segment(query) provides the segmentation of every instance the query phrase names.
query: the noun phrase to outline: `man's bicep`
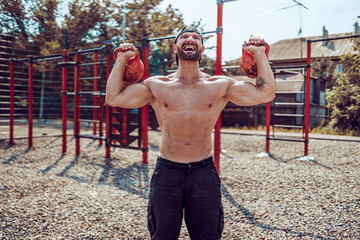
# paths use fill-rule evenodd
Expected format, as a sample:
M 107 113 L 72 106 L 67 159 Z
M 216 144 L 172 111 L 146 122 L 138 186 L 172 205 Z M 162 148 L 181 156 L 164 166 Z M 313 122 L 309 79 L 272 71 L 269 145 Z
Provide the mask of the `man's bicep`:
M 120 107 L 125 108 L 139 108 L 143 106 L 148 103 L 152 99 L 152 95 L 151 91 L 148 86 L 147 86 L 142 83 L 135 83 L 137 84 L 132 84 L 128 86 L 108 104 L 112 106 Z
M 227 95 L 229 101 L 237 105 L 244 106 L 248 106 L 255 105 L 261 103 L 260 98 L 261 98 L 258 86 L 251 83 L 252 82 L 241 81 L 237 81 L 229 87 Z

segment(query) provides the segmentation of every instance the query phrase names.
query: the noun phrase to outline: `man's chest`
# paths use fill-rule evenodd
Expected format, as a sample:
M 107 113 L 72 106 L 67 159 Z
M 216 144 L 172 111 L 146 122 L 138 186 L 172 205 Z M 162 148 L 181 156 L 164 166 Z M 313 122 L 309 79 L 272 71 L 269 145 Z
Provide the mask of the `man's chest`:
M 171 111 L 180 111 L 184 110 L 191 111 L 208 111 L 216 106 L 221 96 L 217 90 L 211 86 L 204 86 L 182 87 L 174 87 L 170 86 L 159 89 L 154 93 L 155 98 L 160 106 L 158 107 L 164 107 Z

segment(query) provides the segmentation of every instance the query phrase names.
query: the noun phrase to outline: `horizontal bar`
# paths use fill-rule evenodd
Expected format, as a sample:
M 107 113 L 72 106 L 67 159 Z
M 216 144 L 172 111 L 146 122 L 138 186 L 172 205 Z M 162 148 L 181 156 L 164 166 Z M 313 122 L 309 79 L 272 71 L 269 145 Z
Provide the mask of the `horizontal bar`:
M 77 120 L 80 122 L 96 123 L 100 123 L 100 121 L 98 120 L 82 119 Z
M 100 121 L 99 120 L 85 119 L 79 119 L 79 122 L 83 122 L 94 123 L 99 123 Z
M 89 80 L 98 79 L 102 78 L 99 76 L 97 77 L 86 77 L 78 78 L 81 80 Z
M 104 96 L 107 94 L 103 92 L 94 92 L 88 91 L 84 91 L 82 92 L 76 92 L 76 94 L 81 95 L 96 95 Z M 75 93 L 70 92 L 68 94 L 72 95 Z
M 65 67 L 70 66 L 76 65 L 78 63 L 71 61 L 67 61 L 69 62 L 58 62 L 57 65 Z
M 302 117 L 305 115 L 303 114 L 294 114 L 280 113 L 274 113 L 274 116 L 285 117 Z
M 272 140 L 287 141 L 301 142 L 305 142 L 305 139 L 299 139 L 285 138 L 281 138 L 271 137 L 268 139 Z
M 338 40 L 342 39 L 355 38 L 359 38 L 360 36 L 360 35 L 349 35 L 351 36 L 336 37 L 332 38 L 318 39 L 313 40 L 309 39 L 307 41 L 311 43 L 312 42 L 319 42 L 323 41 Z
M 91 63 L 82 63 L 78 65 L 81 66 L 87 66 L 94 65 L 98 65 L 101 63 L 99 62 L 93 62 Z
M 81 105 L 78 107 L 83 108 L 100 108 L 100 106 L 84 105 Z
M 0 39 L 1 42 L 13 43 L 13 41 L 2 39 Z
M 31 56 L 34 60 L 37 59 L 47 58 L 58 57 L 62 58 L 63 56 L 63 55 L 58 53 L 58 54 L 43 55 L 39 56 Z
M 18 59 L 8 59 L 11 61 L 18 62 L 29 61 L 29 58 L 22 58 Z
M 305 104 L 303 103 L 295 103 L 281 102 L 276 102 L 273 104 L 277 105 L 292 106 L 290 105 L 298 106 L 302 106 Z
M 102 46 L 94 48 L 82 49 L 77 50 L 78 53 L 83 53 L 96 52 L 100 50 L 103 50 L 101 49 L 108 47 L 105 45 Z
M 279 66 L 271 67 L 271 68 L 276 70 L 279 69 L 288 69 L 301 68 L 305 68 L 308 66 L 306 65 L 299 65 L 297 66 Z
M 16 114 L 15 112 L 14 116 L 28 116 L 28 114 Z M 1 117 L 9 116 L 9 114 L 0 114 L 0 118 Z
M 60 55 L 61 56 L 55 57 L 41 58 L 33 60 L 33 62 L 39 62 L 43 61 L 56 60 L 61 59 L 64 57 Z
M 275 124 L 272 126 L 276 127 L 291 128 L 303 128 L 303 126 L 295 125 L 285 125 Z

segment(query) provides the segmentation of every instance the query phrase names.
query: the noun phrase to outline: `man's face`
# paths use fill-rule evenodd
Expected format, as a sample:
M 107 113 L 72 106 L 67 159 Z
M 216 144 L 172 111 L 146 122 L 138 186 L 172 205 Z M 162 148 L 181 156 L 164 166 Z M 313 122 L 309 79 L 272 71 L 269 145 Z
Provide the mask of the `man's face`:
M 195 32 L 185 32 L 178 37 L 176 44 L 176 45 L 173 46 L 176 47 L 176 52 L 178 56 L 178 58 L 182 60 L 195 61 L 199 61 L 200 58 L 204 49 L 200 35 Z

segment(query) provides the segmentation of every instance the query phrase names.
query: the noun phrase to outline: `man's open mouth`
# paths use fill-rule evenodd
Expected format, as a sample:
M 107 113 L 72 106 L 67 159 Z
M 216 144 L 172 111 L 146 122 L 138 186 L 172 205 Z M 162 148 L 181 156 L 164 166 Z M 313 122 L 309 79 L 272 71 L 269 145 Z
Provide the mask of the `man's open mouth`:
M 196 51 L 197 49 L 197 47 L 193 45 L 185 45 L 183 48 L 183 50 L 187 52 L 190 51 Z

